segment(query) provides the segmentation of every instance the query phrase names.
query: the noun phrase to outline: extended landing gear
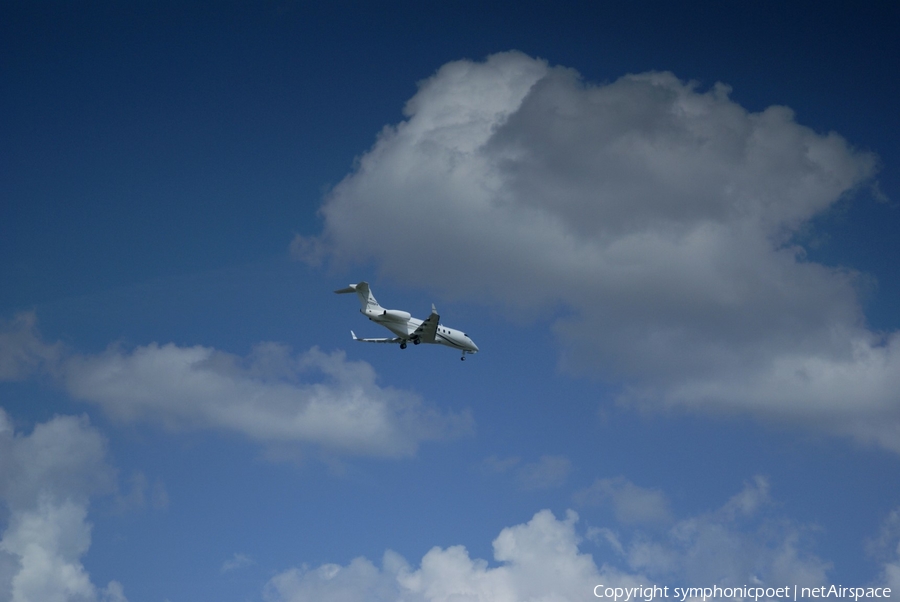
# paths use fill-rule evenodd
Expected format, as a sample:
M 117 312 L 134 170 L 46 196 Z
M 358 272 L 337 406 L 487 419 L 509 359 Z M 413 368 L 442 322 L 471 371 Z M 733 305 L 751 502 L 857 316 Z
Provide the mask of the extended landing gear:
M 400 349 L 406 349 L 407 345 L 407 343 L 405 342 L 401 342 L 400 345 Z
M 466 353 L 464 350 L 462 353 L 461 359 L 460 357 L 461 361 L 465 361 L 466 357 L 465 358 Z

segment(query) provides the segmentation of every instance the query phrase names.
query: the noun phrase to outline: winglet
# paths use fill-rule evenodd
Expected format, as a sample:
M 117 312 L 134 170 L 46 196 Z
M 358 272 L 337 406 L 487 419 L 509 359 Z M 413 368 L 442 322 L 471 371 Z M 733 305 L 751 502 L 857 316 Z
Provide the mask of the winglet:
M 436 314 L 437 313 L 436 308 L 434 303 L 432 303 L 432 314 Z
M 354 332 L 351 329 L 351 335 L 353 340 L 358 340 L 358 339 Z

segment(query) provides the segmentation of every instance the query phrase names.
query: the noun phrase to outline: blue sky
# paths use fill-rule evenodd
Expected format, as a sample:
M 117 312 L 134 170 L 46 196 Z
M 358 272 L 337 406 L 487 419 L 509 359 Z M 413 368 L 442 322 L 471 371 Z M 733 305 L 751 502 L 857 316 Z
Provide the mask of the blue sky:
M 594 584 L 900 586 L 900 361 L 897 67 L 900 12 L 894 4 L 656 3 L 338 3 L 8 3 L 0 7 L 0 125 L 0 601 L 315 601 L 590 600 Z M 446 324 L 466 331 L 482 350 L 464 363 L 449 349 L 356 344 L 348 335 L 387 336 L 359 315 L 356 300 L 331 291 L 366 279 L 382 304 L 424 317 L 435 302 Z

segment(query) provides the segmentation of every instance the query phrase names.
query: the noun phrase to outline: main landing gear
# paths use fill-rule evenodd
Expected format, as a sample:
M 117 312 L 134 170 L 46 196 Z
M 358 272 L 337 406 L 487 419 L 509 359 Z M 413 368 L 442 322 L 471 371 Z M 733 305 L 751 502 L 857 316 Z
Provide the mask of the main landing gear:
M 411 342 L 415 345 L 419 345 L 422 341 L 418 337 L 405 340 L 400 342 L 400 349 L 406 349 L 407 347 L 408 341 L 413 341 Z

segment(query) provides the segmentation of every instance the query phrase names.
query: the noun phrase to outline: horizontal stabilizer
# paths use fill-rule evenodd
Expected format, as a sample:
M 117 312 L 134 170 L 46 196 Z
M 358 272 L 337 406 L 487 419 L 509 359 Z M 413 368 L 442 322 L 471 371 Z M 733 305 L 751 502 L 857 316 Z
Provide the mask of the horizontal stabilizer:
M 351 329 L 351 333 L 353 340 L 361 342 L 380 343 L 401 343 L 403 339 L 397 338 L 358 338 Z
M 361 310 L 364 314 L 368 311 L 384 311 L 372 294 L 367 282 L 363 281 L 356 284 L 350 284 L 348 287 L 334 291 L 337 294 L 356 293 L 360 299 L 361 305 Z

